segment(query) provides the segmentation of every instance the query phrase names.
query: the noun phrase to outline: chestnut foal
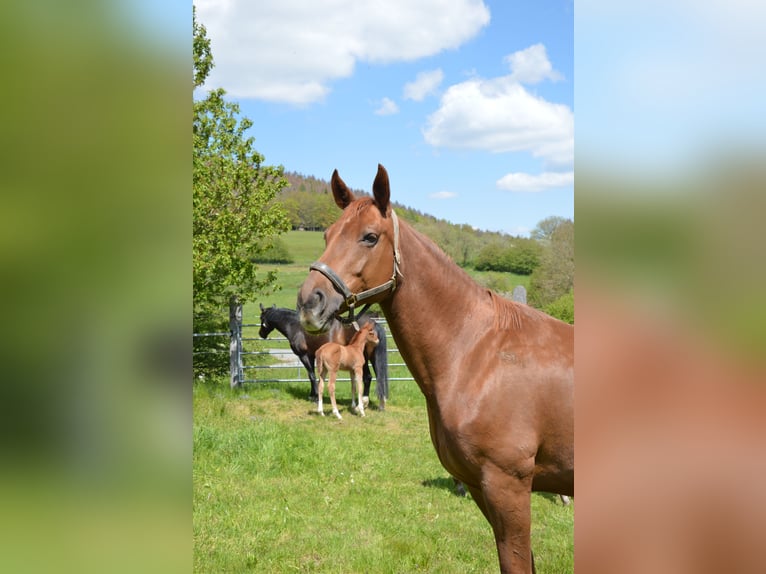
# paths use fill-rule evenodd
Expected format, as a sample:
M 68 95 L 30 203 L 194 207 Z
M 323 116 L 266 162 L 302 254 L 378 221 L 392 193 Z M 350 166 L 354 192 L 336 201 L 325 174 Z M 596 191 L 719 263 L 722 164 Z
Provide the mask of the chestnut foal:
M 328 389 L 332 406 L 332 412 L 338 419 L 342 419 L 336 404 L 335 391 L 335 384 L 338 370 L 348 371 L 351 375 L 352 387 L 352 411 L 356 406 L 355 396 L 358 400 L 358 411 L 361 417 L 365 416 L 363 400 L 362 369 L 365 363 L 364 350 L 366 345 L 376 345 L 380 342 L 375 329 L 374 320 L 363 325 L 346 346 L 333 342 L 324 343 L 317 351 L 315 357 L 316 369 L 319 375 L 318 396 L 318 413 L 323 416 L 323 398 L 324 382 L 329 372 Z

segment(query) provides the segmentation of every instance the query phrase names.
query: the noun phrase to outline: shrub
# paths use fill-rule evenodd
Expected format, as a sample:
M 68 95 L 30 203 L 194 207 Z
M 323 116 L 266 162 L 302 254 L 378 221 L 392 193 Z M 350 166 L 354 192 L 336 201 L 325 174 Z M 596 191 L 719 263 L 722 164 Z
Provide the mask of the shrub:
M 523 238 L 513 238 L 507 242 L 492 241 L 484 246 L 476 256 L 473 263 L 475 268 L 480 271 L 488 271 L 509 272 L 521 275 L 529 275 L 538 267 L 542 248 L 536 241 Z
M 284 242 L 281 238 L 276 238 L 273 242 L 272 246 L 252 260 L 256 263 L 283 264 L 293 263 L 294 259 L 290 253 L 289 250 Z
M 570 324 L 574 324 L 574 297 L 573 290 L 571 290 L 567 293 L 566 293 L 544 307 L 542 311 L 554 317 Z

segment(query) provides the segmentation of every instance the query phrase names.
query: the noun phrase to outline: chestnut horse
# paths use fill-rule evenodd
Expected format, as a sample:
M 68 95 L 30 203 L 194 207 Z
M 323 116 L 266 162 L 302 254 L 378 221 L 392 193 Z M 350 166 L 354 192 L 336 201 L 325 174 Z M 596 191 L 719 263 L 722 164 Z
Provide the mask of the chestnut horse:
M 431 241 L 397 218 L 391 206 L 389 180 L 386 170 L 380 164 L 373 186 L 373 197 L 356 198 L 335 171 L 330 181 L 335 201 L 344 213 L 325 233 L 326 249 L 300 288 L 297 304 L 302 324 L 308 333 L 323 332 L 340 315 L 362 303 L 379 302 L 399 350 L 426 399 L 431 438 L 440 461 L 450 474 L 464 483 L 493 529 L 502 573 L 534 573 L 534 561 L 530 545 L 531 491 L 543 491 L 574 496 L 574 328 L 530 307 L 503 298 L 476 283 Z
M 342 419 L 336 404 L 335 391 L 335 384 L 338 370 L 344 370 L 349 372 L 351 376 L 352 392 L 352 411 L 356 407 L 357 403 L 354 397 L 358 395 L 358 411 L 361 417 L 365 417 L 363 398 L 362 369 L 366 361 L 364 354 L 365 349 L 376 345 L 380 342 L 375 329 L 375 323 L 371 321 L 363 325 L 354 335 L 348 345 L 343 345 L 333 342 L 326 343 L 317 350 L 315 356 L 316 368 L 319 376 L 318 395 L 318 405 L 317 412 L 324 417 L 323 402 L 324 379 L 329 375 L 328 390 L 332 406 L 332 412 L 338 419 Z

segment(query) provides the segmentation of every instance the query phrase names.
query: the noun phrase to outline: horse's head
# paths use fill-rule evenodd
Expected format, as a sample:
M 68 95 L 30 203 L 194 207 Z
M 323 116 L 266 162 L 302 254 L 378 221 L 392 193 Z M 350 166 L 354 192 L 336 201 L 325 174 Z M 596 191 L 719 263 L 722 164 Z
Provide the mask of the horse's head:
M 357 200 L 335 170 L 332 176 L 331 185 L 335 202 L 344 211 L 340 217 L 325 233 L 326 248 L 319 260 L 311 266 L 311 271 L 299 291 L 297 303 L 301 323 L 306 331 L 314 333 L 327 331 L 335 317 L 358 304 L 380 302 L 389 296 L 396 287 L 398 269 L 394 254 L 398 251 L 398 223 L 389 203 L 390 193 L 388 174 L 380 164 L 373 185 L 373 198 L 364 197 Z
M 275 327 L 270 323 L 268 317 L 270 309 L 265 309 L 261 303 L 260 305 L 261 314 L 260 317 L 260 321 L 261 325 L 259 331 L 259 336 L 265 339 Z

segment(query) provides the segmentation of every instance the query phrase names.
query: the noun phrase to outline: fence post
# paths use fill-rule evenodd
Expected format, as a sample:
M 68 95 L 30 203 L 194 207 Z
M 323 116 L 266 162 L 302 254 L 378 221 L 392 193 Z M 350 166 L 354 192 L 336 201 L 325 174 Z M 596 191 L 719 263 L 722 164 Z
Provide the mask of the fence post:
M 527 300 L 527 295 L 525 287 L 522 285 L 518 285 L 513 289 L 512 296 L 512 300 L 518 302 L 526 304 Z
M 229 305 L 230 348 L 230 386 L 233 388 L 242 386 L 242 340 L 241 336 L 242 326 L 242 306 L 236 297 L 231 297 Z

